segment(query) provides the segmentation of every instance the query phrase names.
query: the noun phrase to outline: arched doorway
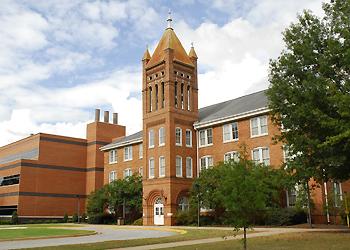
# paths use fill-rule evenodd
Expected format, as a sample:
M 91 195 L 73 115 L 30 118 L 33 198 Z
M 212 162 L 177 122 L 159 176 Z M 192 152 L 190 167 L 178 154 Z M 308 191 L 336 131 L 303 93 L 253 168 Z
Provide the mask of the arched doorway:
M 154 205 L 154 224 L 157 225 L 164 225 L 164 205 L 161 197 L 159 197 L 155 200 Z

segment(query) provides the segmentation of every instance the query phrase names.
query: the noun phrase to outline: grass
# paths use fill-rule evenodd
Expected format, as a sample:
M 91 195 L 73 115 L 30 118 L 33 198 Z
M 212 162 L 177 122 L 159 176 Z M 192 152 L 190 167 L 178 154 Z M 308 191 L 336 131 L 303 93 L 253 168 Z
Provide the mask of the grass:
M 15 240 L 35 238 L 47 238 L 67 236 L 73 236 L 90 235 L 94 233 L 94 231 L 82 230 L 75 230 L 59 228 L 46 227 L 40 226 L 42 227 L 30 227 L 24 228 L 27 226 L 18 226 L 21 227 L 25 227 L 22 229 L 0 229 L 0 241 L 9 240 Z
M 222 237 L 230 235 L 233 235 L 233 230 L 215 230 L 211 229 L 205 230 L 189 229 L 185 229 L 187 232 L 183 234 L 177 234 L 169 237 L 153 238 L 144 239 L 124 240 L 108 241 L 104 242 L 85 244 L 68 245 L 64 245 L 52 247 L 52 246 L 48 247 L 36 248 L 37 249 L 43 249 L 47 250 L 51 249 L 60 250 L 96 250 L 116 248 L 137 246 L 164 243 L 182 241 L 207 238 Z
M 0 225 L 0 229 L 2 228 L 19 227 L 28 227 L 32 228 L 35 227 L 40 228 L 63 227 L 67 228 L 68 227 L 81 227 L 83 226 L 79 224 L 65 223 L 52 223 L 48 224 L 24 224 L 12 225 L 14 224 L 6 225 Z
M 342 232 L 306 232 L 302 233 L 293 233 L 264 237 L 260 237 L 248 239 L 247 244 L 249 250 L 296 250 L 294 249 L 303 250 L 315 249 L 320 250 L 346 250 L 350 249 L 350 233 Z M 227 241 L 212 243 L 202 244 L 170 248 L 165 248 L 163 249 L 190 250 L 194 250 L 198 249 L 203 250 L 209 250 L 213 249 L 218 250 L 242 250 L 242 241 L 238 240 L 227 240 Z

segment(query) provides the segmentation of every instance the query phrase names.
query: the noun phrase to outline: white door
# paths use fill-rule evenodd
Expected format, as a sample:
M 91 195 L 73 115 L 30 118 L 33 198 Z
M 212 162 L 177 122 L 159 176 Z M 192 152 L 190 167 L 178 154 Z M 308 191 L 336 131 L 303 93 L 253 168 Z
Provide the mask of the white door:
M 154 224 L 157 225 L 164 225 L 164 206 L 161 198 L 159 198 L 155 201 L 154 206 Z

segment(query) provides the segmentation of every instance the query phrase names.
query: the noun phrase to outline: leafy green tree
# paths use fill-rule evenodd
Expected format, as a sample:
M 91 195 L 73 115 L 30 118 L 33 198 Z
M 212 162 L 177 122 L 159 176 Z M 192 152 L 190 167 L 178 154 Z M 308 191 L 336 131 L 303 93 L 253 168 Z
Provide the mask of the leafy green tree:
M 276 170 L 254 162 L 241 158 L 239 162 L 231 161 L 225 163 L 221 163 L 217 168 L 220 173 L 221 178 L 217 193 L 222 201 L 225 207 L 232 215 L 230 219 L 231 224 L 238 230 L 243 227 L 244 233 L 244 249 L 247 249 L 247 243 L 246 232 L 254 223 L 254 218 L 259 215 L 274 203 L 279 203 L 280 193 L 279 191 L 284 188 L 285 176 L 281 170 Z
M 106 208 L 107 208 L 108 200 L 107 185 L 103 187 L 97 190 L 96 190 L 89 195 L 87 201 L 87 213 L 89 217 L 99 214 L 103 214 L 104 213 Z
M 18 224 L 19 223 L 19 219 L 17 211 L 15 211 L 12 213 L 11 220 L 11 224 Z
M 303 184 L 307 189 L 308 201 L 311 201 L 310 192 L 308 183 L 311 177 L 321 183 L 330 179 L 341 181 L 350 178 L 350 49 L 350 0 L 335 0 L 328 3 L 323 4 L 324 17 L 317 17 L 309 11 L 304 11 L 298 18 L 298 22 L 290 25 L 283 34 L 286 47 L 278 58 L 270 62 L 270 86 L 267 92 L 273 121 L 278 125 L 283 127 L 282 133 L 275 138 L 288 145 L 293 159 L 287 166 L 297 182 Z M 311 225 L 311 212 L 309 203 L 309 221 Z

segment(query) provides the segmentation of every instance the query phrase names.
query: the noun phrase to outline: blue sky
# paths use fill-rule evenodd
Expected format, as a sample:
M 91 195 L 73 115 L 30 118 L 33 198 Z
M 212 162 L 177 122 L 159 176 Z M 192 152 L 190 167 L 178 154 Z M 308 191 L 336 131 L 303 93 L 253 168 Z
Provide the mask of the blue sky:
M 304 9 L 310 9 L 318 15 L 322 14 L 320 0 L 296 0 L 292 1 L 278 0 L 211 0 L 181 0 L 175 1 L 153 0 L 149 1 L 135 0 L 124 1 L 84 0 L 0 0 L 0 146 L 27 136 L 32 133 L 44 132 L 85 138 L 85 124 L 93 119 L 93 108 L 100 108 L 119 113 L 120 123 L 127 126 L 127 133 L 135 132 L 141 129 L 142 115 L 140 94 L 141 82 L 141 57 L 148 44 L 152 53 L 166 26 L 167 11 L 171 8 L 174 29 L 187 51 L 193 41 L 199 58 L 199 107 L 234 98 L 244 94 L 264 89 L 268 86 L 268 62 L 270 58 L 276 58 L 283 47 L 281 33 L 296 17 Z

